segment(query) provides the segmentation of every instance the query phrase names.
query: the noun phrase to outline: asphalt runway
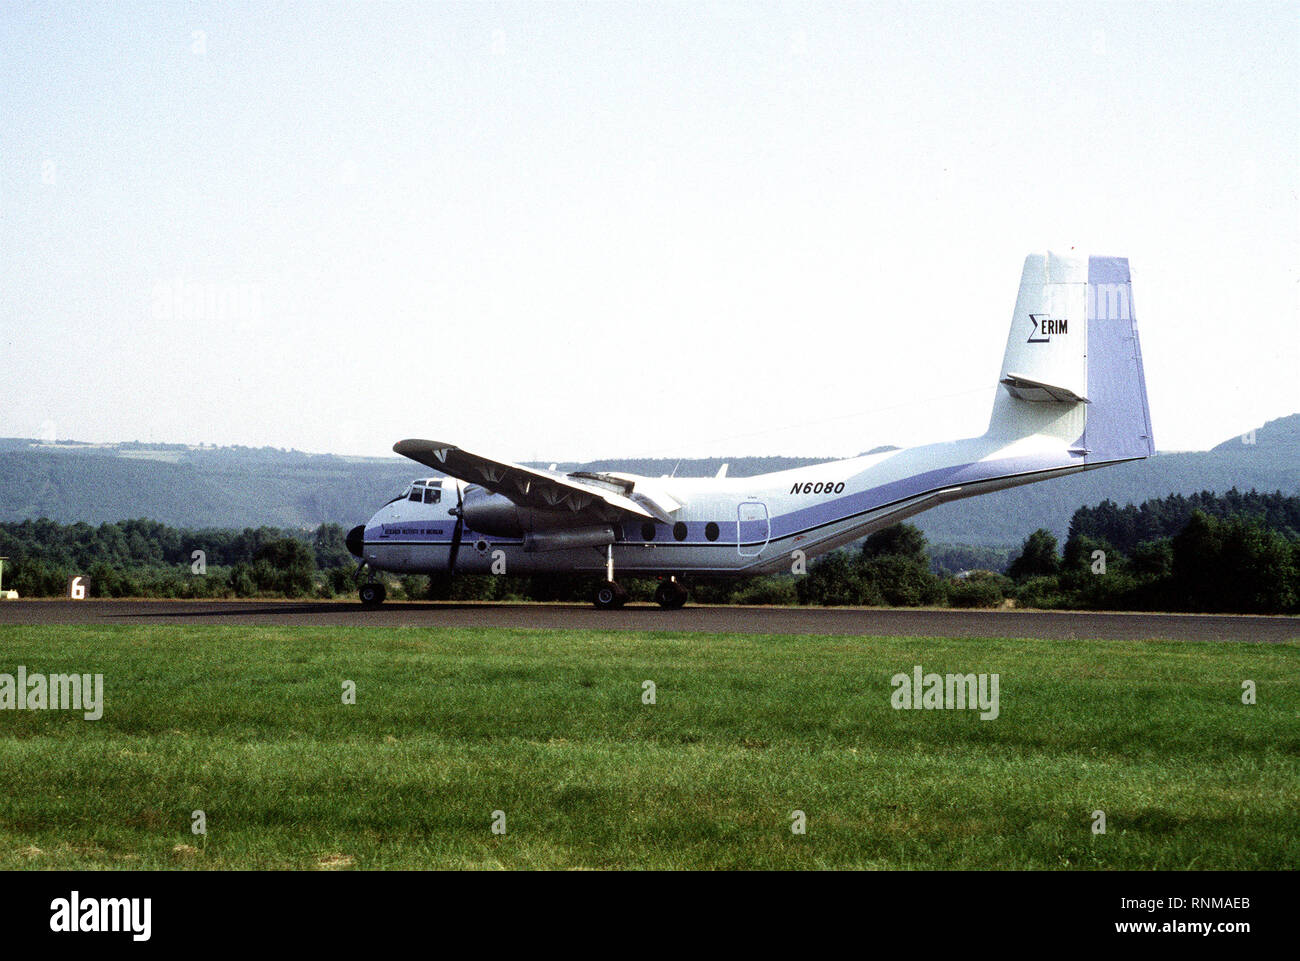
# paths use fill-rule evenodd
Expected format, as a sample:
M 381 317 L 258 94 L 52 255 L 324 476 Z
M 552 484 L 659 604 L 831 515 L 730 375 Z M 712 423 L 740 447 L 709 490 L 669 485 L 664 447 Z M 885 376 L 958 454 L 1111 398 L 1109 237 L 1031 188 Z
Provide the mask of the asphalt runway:
M 1221 615 L 1010 611 L 932 609 L 800 608 L 692 606 L 669 612 L 652 605 L 630 605 L 619 611 L 601 612 L 587 605 L 426 602 L 390 602 L 377 609 L 364 609 L 356 602 L 287 601 L 85 600 L 0 601 L 0 625 L 91 624 L 234 624 L 299 626 L 478 627 L 543 629 L 945 637 L 950 638 L 1005 638 L 1221 641 L 1280 643 L 1300 640 L 1300 618 Z

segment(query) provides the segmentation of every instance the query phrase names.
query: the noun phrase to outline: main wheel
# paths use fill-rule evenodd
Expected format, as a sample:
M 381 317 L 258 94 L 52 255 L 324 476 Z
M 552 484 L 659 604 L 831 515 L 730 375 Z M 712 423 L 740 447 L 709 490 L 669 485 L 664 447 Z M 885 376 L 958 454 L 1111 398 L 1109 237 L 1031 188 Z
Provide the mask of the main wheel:
M 593 594 L 593 603 L 596 608 L 602 610 L 618 609 L 624 606 L 628 599 L 627 592 L 614 581 L 606 581 L 599 584 Z
M 374 582 L 369 582 L 362 585 L 359 592 L 360 600 L 363 606 L 368 607 L 377 607 L 383 603 L 386 598 L 386 588 L 382 583 Z
M 673 610 L 682 608 L 688 599 L 688 590 L 678 582 L 666 579 L 661 581 L 656 589 L 654 599 L 663 608 Z

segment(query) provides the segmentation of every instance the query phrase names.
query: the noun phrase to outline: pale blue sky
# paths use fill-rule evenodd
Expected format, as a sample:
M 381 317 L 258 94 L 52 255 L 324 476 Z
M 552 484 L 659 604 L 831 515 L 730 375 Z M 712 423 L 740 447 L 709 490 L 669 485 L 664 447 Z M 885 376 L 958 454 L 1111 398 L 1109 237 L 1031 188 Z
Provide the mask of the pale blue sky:
M 384 453 L 401 437 L 426 436 L 522 460 L 651 454 L 852 454 L 883 443 L 910 444 L 983 430 L 1025 253 L 1046 247 L 1130 256 L 1158 446 L 1201 448 L 1300 407 L 1300 175 L 1300 4 L 1137 4 L 255 4 L 175 4 L 4 5 L 0 17 L 0 435 L 272 445 L 344 453 Z

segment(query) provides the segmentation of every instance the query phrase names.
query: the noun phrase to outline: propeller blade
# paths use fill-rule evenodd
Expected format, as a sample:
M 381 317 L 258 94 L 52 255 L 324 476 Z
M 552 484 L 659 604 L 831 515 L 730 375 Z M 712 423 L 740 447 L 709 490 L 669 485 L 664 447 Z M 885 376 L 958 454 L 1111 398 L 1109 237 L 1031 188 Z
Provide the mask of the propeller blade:
M 454 529 L 449 554 L 448 570 L 454 574 L 455 567 L 463 533 L 464 526 L 463 511 L 463 498 L 461 485 L 457 482 L 456 486 L 457 496 L 457 506 L 455 513 L 457 519 Z
M 463 530 L 463 520 L 458 518 L 454 529 L 449 556 L 449 571 L 454 573 L 457 558 L 461 542 Z

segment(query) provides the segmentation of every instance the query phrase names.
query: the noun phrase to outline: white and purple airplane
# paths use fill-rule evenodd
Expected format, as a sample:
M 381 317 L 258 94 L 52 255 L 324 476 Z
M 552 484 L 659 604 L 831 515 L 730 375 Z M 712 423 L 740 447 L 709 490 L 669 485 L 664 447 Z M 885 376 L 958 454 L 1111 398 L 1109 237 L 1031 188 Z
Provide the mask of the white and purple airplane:
M 689 576 L 743 576 L 792 570 L 793 565 L 945 502 L 1151 456 L 1154 448 L 1127 258 L 1048 254 L 1026 257 L 988 430 L 981 436 L 873 454 L 744 478 L 684 478 L 538 469 L 476 454 L 444 442 L 411 439 L 398 442 L 393 449 L 443 475 L 417 480 L 347 536 L 347 546 L 371 570 L 404 573 L 580 573 L 601 577 L 592 600 L 601 610 L 621 607 L 627 599 L 614 571 L 661 578 L 654 600 L 667 609 L 684 606 Z M 381 582 L 369 582 L 359 591 L 363 605 L 380 605 L 386 596 Z

